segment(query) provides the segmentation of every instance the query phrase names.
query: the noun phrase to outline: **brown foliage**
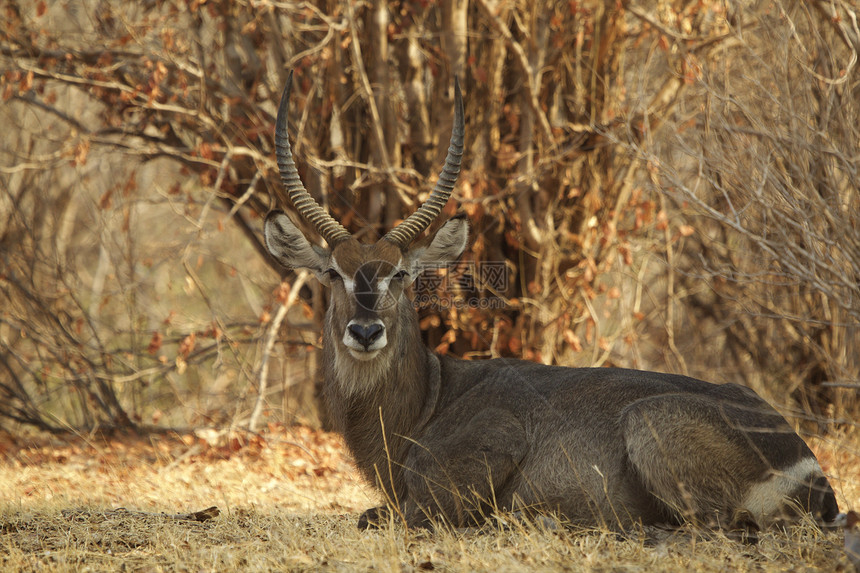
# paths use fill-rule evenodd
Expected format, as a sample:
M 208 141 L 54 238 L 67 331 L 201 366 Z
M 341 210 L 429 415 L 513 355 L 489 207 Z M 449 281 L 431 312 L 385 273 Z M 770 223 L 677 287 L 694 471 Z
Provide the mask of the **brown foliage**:
M 1 46 L 4 137 L 0 200 L 0 384 L 2 416 L 47 427 L 136 423 L 151 413 L 153 395 L 172 395 L 205 421 L 233 403 L 232 417 L 247 419 L 249 393 L 266 388 L 254 350 L 287 290 L 272 291 L 270 262 L 259 239 L 258 220 L 273 205 L 286 206 L 273 157 L 273 117 L 288 70 L 295 71 L 291 123 L 294 152 L 306 187 L 349 229 L 374 239 L 412 211 L 431 189 L 451 126 L 453 76 L 461 78 L 467 103 L 466 168 L 447 213 L 462 209 L 472 222 L 474 240 L 461 266 L 429 282 L 422 322 L 430 347 L 468 357 L 515 355 L 550 363 L 629 366 L 680 371 L 719 381 L 741 379 L 787 404 L 789 392 L 806 408 L 834 416 L 850 410 L 853 401 L 833 386 L 857 384 L 858 276 L 858 91 L 856 10 L 846 3 L 754 3 L 741 12 L 722 2 L 677 2 L 642 8 L 630 2 L 392 2 L 262 3 L 243 0 L 51 3 L 4 1 Z M 322 302 L 318 287 L 310 286 L 300 296 L 316 308 L 315 324 L 302 312 L 286 313 L 286 364 L 299 358 L 311 370 Z M 203 386 L 230 396 L 217 405 L 202 395 Z M 217 243 L 241 252 L 213 255 Z M 186 238 L 166 244 L 179 224 Z

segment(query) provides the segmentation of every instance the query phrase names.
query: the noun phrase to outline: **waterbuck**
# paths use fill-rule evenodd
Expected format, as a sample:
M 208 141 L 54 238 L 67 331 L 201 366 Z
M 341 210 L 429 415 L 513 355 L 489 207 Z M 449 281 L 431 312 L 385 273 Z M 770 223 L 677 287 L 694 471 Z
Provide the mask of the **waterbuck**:
M 435 354 L 422 343 L 417 313 L 410 299 L 410 285 L 424 268 L 456 260 L 467 245 L 468 227 L 465 218 L 451 218 L 430 237 L 412 246 L 413 240 L 439 216 L 455 185 L 463 152 L 464 112 L 460 86 L 455 83 L 455 119 L 445 165 L 427 202 L 375 244 L 361 244 L 308 194 L 298 175 L 286 131 L 291 82 L 287 83 L 278 112 L 276 132 L 277 157 L 283 183 L 296 210 L 328 242 L 328 249 L 312 244 L 284 212 L 274 211 L 265 219 L 264 234 L 268 250 L 284 267 L 310 269 L 330 291 L 329 305 L 323 328 L 323 394 L 335 429 L 341 433 L 362 475 L 383 493 L 387 505 L 364 512 L 358 526 L 377 525 L 393 512 L 412 526 L 428 526 L 439 520 L 455 526 L 477 524 L 500 509 L 515 512 L 554 512 L 574 524 L 622 529 L 637 524 L 652 525 L 691 522 L 711 527 L 755 529 L 810 513 L 820 521 L 833 521 L 838 511 L 835 495 L 812 452 L 777 411 L 748 388 L 732 384 L 717 385 L 683 376 L 623 369 L 554 367 L 510 359 L 468 361 Z

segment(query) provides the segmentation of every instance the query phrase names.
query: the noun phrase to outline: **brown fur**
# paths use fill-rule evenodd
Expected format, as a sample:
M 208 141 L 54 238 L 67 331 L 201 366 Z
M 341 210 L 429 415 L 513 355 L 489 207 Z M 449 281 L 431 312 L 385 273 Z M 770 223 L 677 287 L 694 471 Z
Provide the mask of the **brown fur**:
M 361 473 L 384 493 L 388 506 L 367 511 L 360 521 L 362 527 L 384 520 L 387 510 L 396 510 L 411 525 L 425 525 L 439 518 L 455 525 L 479 523 L 494 510 L 557 511 L 576 524 L 617 527 L 690 521 L 709 526 L 744 529 L 747 533 L 806 511 L 821 520 L 833 520 L 838 510 L 833 492 L 811 451 L 774 409 L 750 390 L 736 385 L 715 385 L 682 376 L 618 369 L 574 369 L 539 365 L 515 360 L 462 361 L 436 355 L 422 345 L 417 315 L 408 297 L 408 284 L 425 264 L 439 264 L 456 258 L 464 248 L 468 229 L 463 219 L 449 220 L 427 244 L 404 251 L 385 241 L 363 246 L 353 239 L 339 243 L 332 252 L 312 248 L 283 213 L 274 213 L 266 219 L 266 244 L 280 262 L 296 262 L 313 269 L 332 290 L 324 328 L 324 396 L 337 431 L 342 433 Z M 382 333 L 375 346 L 364 347 L 356 342 L 349 325 L 357 321 Z

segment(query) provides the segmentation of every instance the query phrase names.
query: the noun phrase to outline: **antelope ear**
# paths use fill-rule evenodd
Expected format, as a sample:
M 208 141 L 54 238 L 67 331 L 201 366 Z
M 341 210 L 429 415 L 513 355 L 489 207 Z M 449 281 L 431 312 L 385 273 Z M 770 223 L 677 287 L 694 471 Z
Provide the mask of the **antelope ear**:
M 466 247 L 468 239 L 469 227 L 465 216 L 457 216 L 447 221 L 435 234 L 426 246 L 417 246 L 407 253 L 407 267 L 411 276 L 416 277 L 426 268 L 442 266 L 447 263 L 456 260 L 462 254 Z
M 303 268 L 311 270 L 319 277 L 327 267 L 330 252 L 320 247 L 312 245 L 298 228 L 283 211 L 273 211 L 266 218 L 264 225 L 264 236 L 267 249 L 280 264 L 287 268 Z

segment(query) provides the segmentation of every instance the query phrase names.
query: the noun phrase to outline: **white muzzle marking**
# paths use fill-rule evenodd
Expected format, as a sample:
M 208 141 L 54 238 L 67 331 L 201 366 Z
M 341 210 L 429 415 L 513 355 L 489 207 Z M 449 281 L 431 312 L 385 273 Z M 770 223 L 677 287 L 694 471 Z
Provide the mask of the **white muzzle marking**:
M 342 341 L 349 351 L 353 358 L 364 361 L 374 359 L 387 344 L 387 335 L 386 330 L 382 322 L 378 319 L 369 321 L 352 319 L 347 325 L 344 332 Z M 356 337 L 350 327 L 358 327 L 355 331 L 360 331 L 369 332 L 369 328 L 379 327 L 381 330 L 367 345 Z

